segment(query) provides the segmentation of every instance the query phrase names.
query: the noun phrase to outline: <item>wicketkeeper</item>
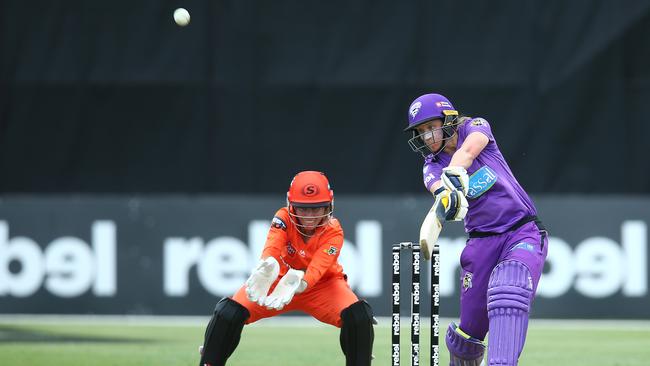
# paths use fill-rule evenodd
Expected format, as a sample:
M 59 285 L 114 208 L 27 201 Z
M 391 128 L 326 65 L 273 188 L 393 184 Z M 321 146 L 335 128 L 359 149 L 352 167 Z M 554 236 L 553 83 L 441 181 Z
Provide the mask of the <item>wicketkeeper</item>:
M 547 234 L 538 217 L 534 204 L 515 178 L 498 147 L 488 122 L 482 118 L 474 118 L 460 115 L 447 98 L 439 94 L 425 94 L 413 101 L 408 112 L 408 126 L 405 131 L 413 133 L 408 143 L 415 152 L 421 153 L 424 158 L 423 174 L 425 187 L 444 204 L 444 220 L 449 221 L 463 221 L 469 238 L 460 258 L 461 269 L 460 321 L 458 325 L 452 323 L 446 333 L 446 342 L 450 355 L 450 366 L 479 366 L 483 359 L 485 338 L 488 333 L 488 365 L 517 365 L 526 337 L 530 309 L 542 271 L 548 248 Z
M 358 299 L 349 286 L 342 267 L 337 260 L 343 245 L 344 235 L 340 223 L 333 216 L 333 202 L 334 194 L 324 173 L 313 171 L 302 171 L 294 177 L 287 193 L 287 205 L 276 212 L 259 262 L 246 282 L 231 298 L 225 298 L 218 302 L 205 333 L 200 366 L 223 366 L 238 345 L 243 327 L 260 319 L 274 316 L 291 311 L 302 311 L 323 322 L 340 328 L 340 344 L 348 366 L 370 366 L 374 338 L 373 313 L 368 303 Z

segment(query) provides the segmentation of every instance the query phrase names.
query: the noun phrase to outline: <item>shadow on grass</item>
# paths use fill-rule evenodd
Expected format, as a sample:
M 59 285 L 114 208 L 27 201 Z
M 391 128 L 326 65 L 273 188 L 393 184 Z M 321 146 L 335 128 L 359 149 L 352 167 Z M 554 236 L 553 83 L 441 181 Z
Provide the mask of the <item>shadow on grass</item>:
M 153 340 L 128 338 L 107 337 L 80 335 L 72 335 L 56 334 L 30 329 L 10 326 L 0 325 L 0 344 L 9 342 L 18 343 L 142 343 L 153 343 Z

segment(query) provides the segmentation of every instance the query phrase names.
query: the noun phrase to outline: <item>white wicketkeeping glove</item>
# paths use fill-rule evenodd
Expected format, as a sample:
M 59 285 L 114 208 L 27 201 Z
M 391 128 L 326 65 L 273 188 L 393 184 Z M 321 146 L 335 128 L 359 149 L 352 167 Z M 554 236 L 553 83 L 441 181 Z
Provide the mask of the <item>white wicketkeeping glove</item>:
M 458 166 L 450 166 L 442 169 L 441 181 L 444 187 L 451 191 L 456 190 L 460 191 L 465 196 L 467 195 L 469 187 L 469 178 L 467 172 L 464 167 Z
M 273 257 L 268 257 L 267 259 L 261 260 L 251 274 L 245 284 L 247 297 L 250 301 L 255 302 L 262 306 L 267 296 L 269 290 L 274 281 L 276 280 L 279 273 L 280 267 L 278 261 Z
M 280 280 L 274 290 L 266 299 L 263 305 L 270 309 L 280 310 L 290 302 L 296 293 L 304 291 L 307 282 L 302 281 L 304 275 L 303 271 L 292 269 L 290 269 Z

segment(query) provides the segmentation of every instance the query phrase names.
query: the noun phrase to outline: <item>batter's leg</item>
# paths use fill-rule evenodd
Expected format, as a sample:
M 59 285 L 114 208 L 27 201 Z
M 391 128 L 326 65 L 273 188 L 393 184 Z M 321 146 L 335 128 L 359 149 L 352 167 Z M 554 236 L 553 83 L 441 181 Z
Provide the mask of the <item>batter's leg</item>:
M 488 346 L 488 365 L 513 366 L 518 364 L 518 359 L 523 349 L 527 331 L 530 307 L 533 296 L 533 280 L 529 269 L 521 262 L 510 260 L 498 264 L 491 275 L 488 287 L 488 299 L 487 304 L 489 323 Z

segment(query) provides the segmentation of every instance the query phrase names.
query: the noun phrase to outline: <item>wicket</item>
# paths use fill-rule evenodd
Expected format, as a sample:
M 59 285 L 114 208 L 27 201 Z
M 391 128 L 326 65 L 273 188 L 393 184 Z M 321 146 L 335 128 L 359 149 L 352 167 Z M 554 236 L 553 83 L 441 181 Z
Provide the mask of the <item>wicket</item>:
M 420 244 L 411 242 L 401 242 L 392 246 L 392 265 L 393 269 L 392 276 L 392 345 L 391 354 L 393 366 L 400 366 L 400 333 L 401 329 L 400 312 L 400 255 L 402 250 L 411 249 L 412 259 L 411 309 L 411 366 L 419 365 L 420 345 L 420 259 Z M 440 297 L 439 288 L 440 258 L 438 245 L 434 244 L 431 262 L 431 334 L 430 340 L 431 350 L 430 366 L 439 366 L 439 305 Z

